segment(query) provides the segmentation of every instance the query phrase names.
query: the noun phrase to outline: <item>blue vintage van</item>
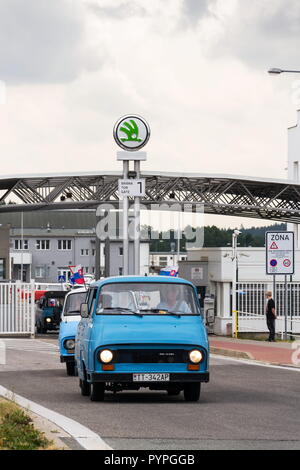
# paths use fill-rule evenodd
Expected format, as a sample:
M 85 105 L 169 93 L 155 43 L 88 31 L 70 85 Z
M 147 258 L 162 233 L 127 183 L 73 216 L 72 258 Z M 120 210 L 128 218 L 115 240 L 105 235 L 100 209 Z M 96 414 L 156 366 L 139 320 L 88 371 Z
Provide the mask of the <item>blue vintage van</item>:
M 81 305 L 81 319 L 77 331 L 75 353 L 82 395 L 91 397 L 92 401 L 102 401 L 106 391 L 138 390 L 144 386 L 152 390 L 166 390 L 169 395 L 179 395 L 182 390 L 187 401 L 197 401 L 200 396 L 201 382 L 209 382 L 209 348 L 207 335 L 201 314 L 195 287 L 186 280 L 164 276 L 139 277 L 133 276 L 121 276 L 106 279 L 90 284 L 86 302 Z
M 60 361 L 66 363 L 67 374 L 71 376 L 75 375 L 76 371 L 74 354 L 75 352 L 75 338 L 78 324 L 81 318 L 80 315 L 80 310 L 81 304 L 85 302 L 87 292 L 86 288 L 80 288 L 82 287 L 73 289 L 66 295 L 61 316 L 61 318 L 58 341 L 59 341 L 60 355 Z

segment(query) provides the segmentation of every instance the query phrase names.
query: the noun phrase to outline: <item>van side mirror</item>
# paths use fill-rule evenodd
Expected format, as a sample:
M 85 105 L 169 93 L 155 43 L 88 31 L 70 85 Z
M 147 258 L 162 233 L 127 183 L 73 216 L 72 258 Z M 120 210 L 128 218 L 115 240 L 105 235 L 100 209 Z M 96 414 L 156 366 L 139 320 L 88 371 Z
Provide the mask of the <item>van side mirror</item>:
M 80 309 L 80 313 L 82 318 L 87 318 L 88 316 L 88 304 L 86 303 L 82 303 Z

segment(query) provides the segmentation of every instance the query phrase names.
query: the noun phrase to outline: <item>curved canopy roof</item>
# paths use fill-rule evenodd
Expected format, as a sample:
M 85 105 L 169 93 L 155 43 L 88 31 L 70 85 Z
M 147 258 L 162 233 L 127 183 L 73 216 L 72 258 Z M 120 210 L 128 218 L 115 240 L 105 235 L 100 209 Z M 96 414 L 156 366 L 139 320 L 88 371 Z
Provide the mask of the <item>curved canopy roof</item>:
M 157 172 L 142 172 L 141 177 L 146 179 L 146 194 L 141 203 L 147 205 L 156 205 L 176 202 L 182 205 L 191 204 L 190 210 L 196 210 L 195 205 L 203 205 L 205 213 L 259 218 L 285 221 L 300 223 L 300 186 L 299 182 L 285 180 L 220 174 Z M 49 209 L 96 208 L 100 203 L 107 202 L 115 205 L 119 203 L 118 189 L 118 179 L 123 177 L 121 172 L 70 172 L 57 174 L 15 175 L 8 175 L 0 178 L 0 212 L 24 211 L 28 210 Z

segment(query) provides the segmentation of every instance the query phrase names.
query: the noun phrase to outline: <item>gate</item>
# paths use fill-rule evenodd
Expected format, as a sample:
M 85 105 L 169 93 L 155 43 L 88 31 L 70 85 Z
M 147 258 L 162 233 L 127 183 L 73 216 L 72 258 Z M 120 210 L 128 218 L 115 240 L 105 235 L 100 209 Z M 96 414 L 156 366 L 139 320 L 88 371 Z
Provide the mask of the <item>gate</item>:
M 237 303 L 239 332 L 268 332 L 265 316 L 266 300 L 265 294 L 267 290 L 272 290 L 271 284 L 266 282 L 256 283 L 253 282 L 249 283 L 237 283 Z M 287 327 L 288 333 L 300 334 L 300 283 L 296 283 L 292 282 L 287 284 L 287 302 L 288 306 L 287 319 Z M 276 296 L 275 301 L 277 317 L 276 324 L 276 332 L 283 334 L 285 327 L 285 285 L 282 281 L 276 284 Z
M 0 283 L 0 335 L 22 335 L 26 334 L 30 335 L 34 335 L 35 331 L 35 307 L 34 294 L 35 288 L 34 283 L 8 282 L 10 283 Z

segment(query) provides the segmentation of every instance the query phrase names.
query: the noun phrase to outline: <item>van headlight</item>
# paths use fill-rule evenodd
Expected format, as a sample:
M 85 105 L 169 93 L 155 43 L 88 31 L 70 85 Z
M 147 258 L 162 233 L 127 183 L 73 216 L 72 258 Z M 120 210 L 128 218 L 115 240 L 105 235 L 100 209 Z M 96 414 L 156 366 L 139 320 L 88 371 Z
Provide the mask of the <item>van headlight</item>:
M 75 349 L 75 340 L 71 339 L 67 340 L 66 340 L 64 344 L 64 345 L 67 350 L 71 350 Z
M 200 363 L 203 359 L 204 357 L 203 353 L 199 350 L 193 350 L 189 352 L 189 358 L 192 363 L 196 364 Z
M 105 349 L 100 352 L 98 358 L 99 356 L 99 360 L 104 363 L 108 363 L 112 361 L 113 357 L 113 354 L 111 350 Z

